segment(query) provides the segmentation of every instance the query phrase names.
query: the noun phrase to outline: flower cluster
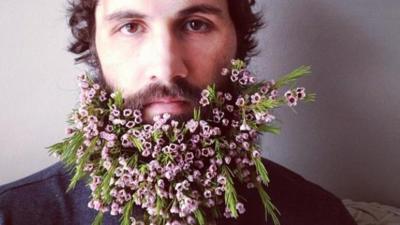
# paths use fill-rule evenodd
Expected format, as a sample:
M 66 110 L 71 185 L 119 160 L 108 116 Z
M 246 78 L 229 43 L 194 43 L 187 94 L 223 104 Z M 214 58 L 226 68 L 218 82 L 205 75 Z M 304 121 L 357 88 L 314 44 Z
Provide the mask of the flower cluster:
M 238 92 L 233 93 L 218 91 L 215 85 L 211 85 L 200 93 L 199 107 L 194 109 L 194 117 L 187 121 L 175 121 L 167 113 L 156 116 L 151 124 L 144 123 L 140 109 L 125 108 L 121 92 L 108 93 L 86 75 L 79 76 L 79 83 L 81 91 L 79 108 L 73 112 L 70 118 L 71 126 L 67 128 L 68 137 L 62 142 L 50 147 L 51 152 L 58 154 L 64 162 L 73 167 L 75 174 L 71 181 L 70 188 L 74 187 L 78 181 L 89 175 L 89 186 L 92 192 L 89 207 L 100 212 L 94 222 L 100 224 L 104 213 L 108 212 L 112 215 L 122 215 L 120 224 L 166 224 L 170 225 L 189 224 L 205 224 L 206 219 L 221 214 L 228 218 L 236 218 L 246 210 L 245 205 L 239 198 L 233 182 L 245 183 L 248 188 L 257 188 L 268 216 L 272 217 L 275 223 L 279 223 L 276 214 L 277 210 L 270 201 L 262 186 L 269 182 L 267 172 L 261 160 L 261 151 L 256 143 L 261 132 L 277 133 L 278 129 L 272 124 L 275 118 L 272 114 L 272 110 L 285 104 L 295 106 L 298 100 L 312 100 L 313 94 L 306 95 L 304 88 L 298 88 L 287 91 L 283 97 L 278 96 L 278 85 L 294 80 L 294 76 L 298 77 L 299 73 L 290 74 L 278 81 L 256 82 L 255 78 L 241 60 L 233 60 L 231 69 L 223 69 L 221 74 L 232 82 Z M 134 207 L 140 207 L 146 211 L 142 218 L 135 218 L 132 214 Z M 309 68 L 303 67 L 303 74 L 308 74 Z M 210 112 L 210 116 L 204 116 L 206 110 Z

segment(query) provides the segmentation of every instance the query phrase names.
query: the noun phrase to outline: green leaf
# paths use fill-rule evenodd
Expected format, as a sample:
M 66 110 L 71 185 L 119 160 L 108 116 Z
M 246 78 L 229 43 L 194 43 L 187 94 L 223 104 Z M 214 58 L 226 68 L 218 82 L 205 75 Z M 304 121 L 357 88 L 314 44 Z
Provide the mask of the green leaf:
M 196 219 L 199 225 L 203 225 L 207 224 L 205 222 L 205 218 L 201 210 L 199 209 L 197 209 L 194 213 Z
M 155 130 L 152 134 L 153 141 L 156 142 L 158 141 L 156 140 L 159 140 L 162 136 L 162 132 L 159 130 Z
M 75 187 L 79 180 L 80 180 L 86 175 L 83 170 L 84 170 L 84 166 L 86 165 L 90 158 L 90 157 L 93 153 L 98 137 L 94 137 L 96 138 L 93 138 L 88 147 L 85 151 L 82 157 L 78 160 L 78 164 L 75 169 L 75 173 L 71 180 L 69 185 L 67 189 L 67 192 L 75 188 Z
M 131 225 L 131 221 L 130 218 L 133 212 L 134 200 L 130 200 L 124 207 L 123 212 L 123 214 L 120 220 L 121 224 L 122 225 Z
M 116 90 L 118 91 L 114 92 L 115 95 L 113 99 L 114 99 L 114 101 L 115 105 L 119 108 L 122 108 L 123 106 L 123 100 L 122 91 L 120 90 Z
M 69 137 L 64 139 L 63 142 L 58 143 L 48 147 L 46 148 L 49 149 L 49 153 L 54 153 L 59 155 L 62 161 L 64 161 L 67 166 L 71 166 L 75 164 L 76 162 L 76 154 L 77 150 L 82 144 L 84 140 L 84 137 L 83 132 L 78 131 L 73 134 L 73 135 Z
M 277 108 L 278 107 L 282 105 L 282 102 L 278 100 L 274 100 L 265 98 L 258 103 L 254 105 L 251 105 L 250 109 L 252 109 L 256 112 L 265 112 L 271 109 Z
M 110 193 L 111 185 L 110 187 L 110 182 L 115 173 L 116 168 L 118 163 L 114 161 L 110 169 L 104 176 L 104 178 L 100 188 L 96 189 L 97 193 L 96 192 L 97 196 L 95 197 L 101 197 L 99 196 L 100 192 L 103 197 L 105 203 L 111 203 L 112 199 L 112 197 Z
M 281 215 L 280 214 L 279 210 L 275 207 L 271 201 L 271 199 L 261 185 L 262 184 L 257 183 L 257 189 L 259 193 L 261 199 L 265 210 L 265 220 L 268 221 L 268 215 L 271 216 L 272 219 L 274 224 L 276 225 L 280 225 L 279 218 L 278 220 L 277 214 Z
M 128 165 L 133 168 L 136 168 L 138 161 L 139 156 L 135 153 L 136 154 L 133 154 L 130 158 L 128 162 Z
M 102 212 L 98 212 L 98 213 L 95 218 L 95 219 L 92 224 L 93 225 L 102 225 L 103 223 L 104 214 Z
M 258 92 L 261 87 L 265 85 L 265 83 L 263 82 L 258 82 L 256 83 L 255 83 L 251 85 L 245 86 L 245 89 L 243 90 L 243 94 L 246 94 L 250 95 L 255 93 Z
M 68 141 L 64 141 L 64 142 L 57 143 L 53 145 L 46 147 L 46 148 L 50 150 L 48 150 L 50 154 L 54 154 L 61 155 L 63 151 L 64 151 L 68 144 Z
M 139 139 L 131 136 L 130 135 L 128 139 L 131 141 L 131 142 L 140 152 L 144 150 L 143 146 Z
M 156 210 L 157 214 L 159 214 L 161 210 L 165 208 L 166 204 L 165 200 L 162 199 L 164 198 L 162 198 L 158 196 L 157 195 L 156 204 Z
M 240 70 L 246 67 L 246 66 L 245 62 L 239 59 L 235 59 L 237 60 L 233 60 L 232 63 L 232 69 Z
M 237 203 L 238 203 L 236 190 L 235 189 L 232 177 L 232 172 L 227 166 L 223 166 L 222 170 L 224 175 L 227 179 L 226 185 L 225 188 L 225 196 L 224 194 L 225 203 L 229 209 L 231 213 L 233 218 L 237 218 L 238 217 L 238 213 L 236 207 Z
M 216 102 L 217 95 L 216 94 L 216 85 L 214 84 L 210 85 L 208 85 L 207 88 L 208 92 L 209 90 L 209 94 L 208 98 L 211 104 L 212 103 Z
M 316 98 L 316 94 L 314 93 L 311 93 L 307 94 L 304 100 L 306 102 L 315 102 Z
M 262 132 L 266 132 L 278 135 L 279 133 L 280 135 L 280 128 L 265 124 L 263 124 L 261 125 L 256 128 L 258 130 L 256 131 Z
M 219 139 L 215 139 L 214 145 L 215 143 L 215 150 L 217 157 L 217 159 L 221 159 L 221 161 L 223 157 L 222 156 L 221 148 L 220 147 L 220 143 Z
M 149 167 L 148 164 L 144 163 L 146 164 L 143 164 L 139 165 L 139 169 L 140 173 L 144 174 L 148 172 L 149 171 Z
M 302 77 L 311 73 L 311 67 L 309 66 L 302 65 L 294 70 L 288 74 L 279 79 L 275 84 L 274 87 L 277 89 L 281 88 L 283 86 L 289 85 L 296 81 L 298 78 Z
M 199 121 L 201 118 L 201 110 L 199 106 L 198 108 L 194 108 L 194 114 L 193 118 L 195 121 Z
M 252 160 L 254 161 L 256 167 L 256 171 L 257 173 L 260 177 L 263 183 L 266 185 L 270 182 L 268 175 L 268 173 L 263 163 L 260 158 L 256 158 Z

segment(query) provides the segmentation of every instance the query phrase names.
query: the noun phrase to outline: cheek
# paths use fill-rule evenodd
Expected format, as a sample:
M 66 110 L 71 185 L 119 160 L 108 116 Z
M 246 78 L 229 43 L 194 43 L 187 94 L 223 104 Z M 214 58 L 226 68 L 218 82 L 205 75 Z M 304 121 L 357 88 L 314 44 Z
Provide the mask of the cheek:
M 135 64 L 133 59 L 137 58 L 137 51 L 132 51 L 130 46 L 121 44 L 117 44 L 109 42 L 103 42 L 98 48 L 98 53 L 101 66 L 104 77 L 107 83 L 114 89 L 119 89 L 123 91 L 124 95 L 130 95 L 136 92 L 140 89 L 143 82 L 137 82 L 142 79 L 139 74 L 141 74 L 140 67 L 137 62 Z
M 216 80 L 220 73 L 223 67 L 227 67 L 236 54 L 236 38 L 229 38 L 233 36 L 224 35 L 219 38 L 215 38 L 208 41 L 201 42 L 197 44 L 192 48 L 188 51 L 190 64 L 191 72 L 191 76 L 196 83 L 196 85 L 204 87 Z

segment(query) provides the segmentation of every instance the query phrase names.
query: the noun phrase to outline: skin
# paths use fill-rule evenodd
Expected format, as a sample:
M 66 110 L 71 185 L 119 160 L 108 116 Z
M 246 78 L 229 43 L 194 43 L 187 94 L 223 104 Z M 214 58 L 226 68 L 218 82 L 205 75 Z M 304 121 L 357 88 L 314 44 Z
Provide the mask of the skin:
M 235 28 L 230 17 L 226 0 L 99 0 L 95 15 L 96 22 L 95 43 L 104 79 L 109 87 L 121 90 L 124 98 L 129 98 L 149 87 L 149 85 L 156 83 L 170 87 L 176 78 L 183 79 L 189 84 L 197 88 L 205 88 L 208 84 L 216 82 L 222 68 L 227 66 L 232 58 L 236 56 L 237 42 Z M 167 112 L 173 115 L 185 114 L 192 111 L 196 103 L 185 98 L 169 96 L 159 96 L 156 98 L 146 99 L 142 110 L 145 121 L 150 121 L 154 116 Z M 131 12 L 131 14 L 116 14 L 117 12 Z

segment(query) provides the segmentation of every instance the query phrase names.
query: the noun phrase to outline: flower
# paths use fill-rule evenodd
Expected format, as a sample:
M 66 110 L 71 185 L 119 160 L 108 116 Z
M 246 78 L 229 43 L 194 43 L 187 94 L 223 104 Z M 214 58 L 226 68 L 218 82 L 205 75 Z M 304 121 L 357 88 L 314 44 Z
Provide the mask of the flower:
M 243 97 L 239 97 L 236 101 L 236 103 L 235 104 L 240 107 L 243 106 L 244 106 L 245 102 L 244 98 Z
M 259 103 L 261 99 L 261 95 L 258 93 L 254 93 L 256 94 L 251 95 L 251 101 L 254 105 L 255 104 Z
M 221 75 L 224 76 L 228 75 L 229 71 L 229 69 L 225 68 L 223 68 L 221 72 Z
M 236 209 L 238 210 L 239 214 L 244 214 L 245 210 L 246 211 L 244 207 L 243 203 L 238 202 L 236 205 Z
M 199 102 L 201 106 L 205 107 L 205 106 L 209 105 L 209 100 L 207 98 L 203 97 L 202 97 Z
M 239 79 L 237 75 L 232 74 L 230 77 L 231 81 L 234 82 L 235 82 Z
M 303 100 L 306 96 L 305 89 L 304 87 L 298 87 L 296 90 L 297 97 L 299 100 Z
M 205 89 L 201 92 L 201 96 L 205 98 L 208 98 L 210 94 L 211 93 L 207 90 Z
M 75 163 L 75 168 L 79 176 L 83 178 L 89 176 L 88 185 L 92 193 L 88 206 L 102 213 L 108 212 L 112 215 L 121 215 L 131 220 L 132 224 L 145 224 L 126 214 L 125 208 L 132 203 L 144 209 L 144 213 L 150 224 L 154 224 L 161 219 L 168 225 L 189 224 L 199 224 L 198 217 L 195 212 L 202 211 L 221 206 L 225 208 L 224 214 L 227 218 L 234 216 L 236 210 L 239 214 L 245 213 L 245 205 L 238 201 L 225 201 L 225 196 L 240 195 L 233 184 L 241 183 L 250 188 L 265 184 L 260 174 L 268 174 L 264 167 L 260 166 L 261 153 L 256 142 L 259 135 L 275 117 L 271 113 L 273 109 L 285 104 L 293 106 L 306 97 L 305 88 L 301 87 L 287 91 L 284 96 L 285 102 L 277 96 L 278 91 L 274 81 L 255 83 L 255 78 L 240 60 L 233 60 L 231 69 L 223 68 L 220 75 L 229 77 L 235 90 L 235 94 L 219 91 L 215 85 L 200 92 L 200 110 L 196 111 L 194 117 L 185 121 L 172 120 L 169 113 L 154 116 L 152 124 L 143 121 L 141 109 L 124 108 L 120 93 L 109 93 L 98 84 L 85 75 L 79 76 L 81 91 L 79 108 L 71 115 L 72 125 L 68 127 L 67 133 L 68 137 L 60 144 L 52 146 L 51 151 L 67 162 Z M 272 205 L 271 200 L 262 199 L 264 205 Z M 171 208 L 159 207 L 160 204 Z M 77 150 L 71 151 L 71 145 Z
M 124 117 L 128 117 L 132 115 L 133 113 L 132 109 L 124 109 L 123 111 L 123 115 Z
M 240 130 L 243 131 L 247 131 L 251 130 L 250 126 L 245 122 L 247 121 L 244 121 L 240 127 Z

